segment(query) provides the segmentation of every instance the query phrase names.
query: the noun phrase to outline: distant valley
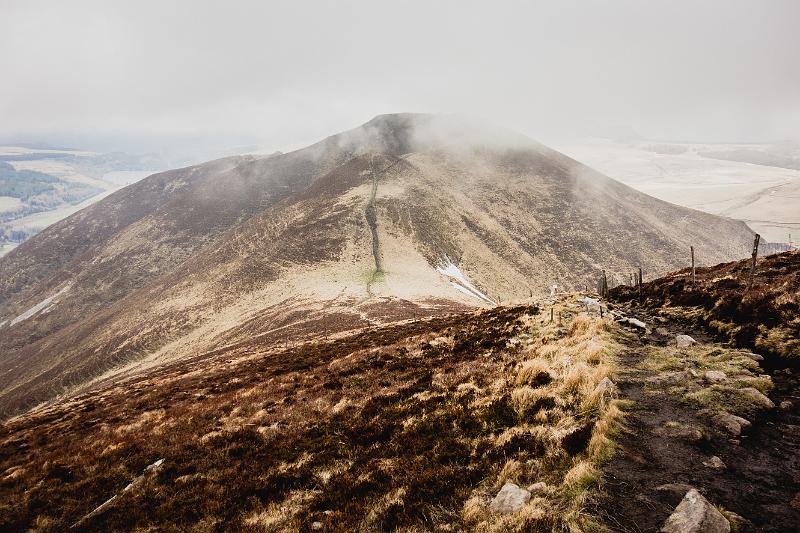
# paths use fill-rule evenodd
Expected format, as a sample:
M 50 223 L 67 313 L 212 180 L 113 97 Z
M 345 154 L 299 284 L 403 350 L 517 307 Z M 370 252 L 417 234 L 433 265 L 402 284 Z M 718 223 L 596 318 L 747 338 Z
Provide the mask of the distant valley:
M 777 243 L 788 243 L 791 235 L 795 246 L 800 239 L 800 145 L 792 143 L 760 144 L 710 144 L 650 141 L 646 140 L 614 141 L 606 139 L 591 139 L 558 145 L 558 149 L 588 165 L 643 192 L 666 201 L 714 214 L 742 220 L 769 241 Z
M 77 150 L 8 146 L 0 146 L 0 255 L 4 254 L 48 226 L 103 198 L 112 192 L 165 168 L 165 162 L 156 156 L 133 156 L 121 153 L 106 154 Z

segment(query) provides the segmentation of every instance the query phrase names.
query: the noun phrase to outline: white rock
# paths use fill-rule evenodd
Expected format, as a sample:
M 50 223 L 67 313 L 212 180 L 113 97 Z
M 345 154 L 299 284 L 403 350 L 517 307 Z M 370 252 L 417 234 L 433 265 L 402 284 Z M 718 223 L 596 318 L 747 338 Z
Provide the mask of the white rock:
M 595 313 L 599 314 L 600 310 L 600 305 L 599 300 L 587 297 L 579 298 L 578 297 L 577 302 L 586 306 L 586 311 L 591 314 L 591 313 Z
M 678 348 L 685 348 L 697 343 L 697 341 L 688 335 L 681 334 L 675 337 L 676 343 Z
M 710 370 L 705 372 L 704 377 L 707 382 L 712 383 L 719 383 L 724 381 L 728 378 L 724 372 L 716 370 Z
M 780 402 L 780 408 L 783 410 L 791 410 L 793 406 L 792 402 L 788 400 L 785 400 Z
M 598 389 L 603 390 L 609 390 L 613 389 L 615 385 L 613 381 L 609 378 L 605 376 L 597 386 Z
M 691 489 L 686 494 L 673 513 L 668 518 L 660 530 L 663 533 L 730 533 L 730 525 L 726 518 L 695 489 Z
M 709 468 L 718 469 L 724 469 L 726 466 L 722 460 L 717 456 L 713 456 L 708 460 L 703 462 L 703 465 Z
M 507 481 L 505 484 L 493 499 L 490 504 L 490 509 L 495 512 L 506 514 L 514 513 L 524 506 L 531 499 L 531 492 L 521 488 L 517 485 Z
M 322 523 L 317 521 L 313 522 L 312 522 L 311 526 L 312 530 L 318 530 L 322 529 Z
M 529 486 L 527 489 L 531 494 L 544 490 L 547 486 L 548 485 L 544 482 L 538 482 Z
M 745 353 L 746 356 L 755 361 L 760 362 L 764 360 L 763 356 L 753 353 Z
M 620 323 L 626 323 L 631 326 L 638 329 L 646 330 L 646 324 L 640 320 L 634 318 L 628 317 L 624 317 L 619 320 Z

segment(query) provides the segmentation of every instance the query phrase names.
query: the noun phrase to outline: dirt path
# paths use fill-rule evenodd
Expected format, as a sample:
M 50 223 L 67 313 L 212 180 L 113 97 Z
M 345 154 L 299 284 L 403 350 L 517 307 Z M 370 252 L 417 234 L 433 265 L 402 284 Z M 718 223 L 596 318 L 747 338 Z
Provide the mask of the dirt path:
M 633 401 L 626 422 L 627 428 L 620 438 L 618 451 L 604 469 L 604 496 L 595 510 L 612 527 L 621 532 L 657 532 L 691 485 L 695 487 L 713 503 L 740 515 L 752 523 L 742 526 L 741 531 L 800 532 L 800 381 L 797 374 L 789 375 L 780 370 L 772 375 L 775 388 L 770 397 L 776 405 L 785 400 L 792 400 L 792 409 L 773 409 L 755 421 L 752 427 L 737 439 L 714 428 L 706 416 L 681 402 L 680 397 L 667 391 L 671 385 L 647 381 L 657 374 L 642 367 L 643 355 L 648 345 L 666 345 L 679 330 L 666 323 L 660 335 L 638 336 L 632 333 L 625 338 L 626 347 L 620 357 L 624 372 L 618 383 L 622 397 Z M 686 435 L 665 435 L 665 427 L 698 428 L 704 436 L 698 439 L 688 431 Z M 719 457 L 726 466 L 717 469 L 704 465 L 713 456 Z M 711 340 L 696 332 L 689 332 L 698 340 L 707 342 Z

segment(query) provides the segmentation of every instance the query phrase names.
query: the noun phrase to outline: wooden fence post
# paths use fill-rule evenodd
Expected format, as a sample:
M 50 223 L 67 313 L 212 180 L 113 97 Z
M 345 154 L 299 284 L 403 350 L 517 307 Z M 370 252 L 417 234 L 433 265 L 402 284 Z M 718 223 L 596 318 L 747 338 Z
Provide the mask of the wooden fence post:
M 638 282 L 639 296 L 639 300 L 641 303 L 642 295 L 642 284 L 643 280 L 642 269 L 640 265 L 639 269 Z
M 760 240 L 760 234 L 755 235 L 752 257 L 751 266 L 749 274 L 749 278 L 747 288 L 748 292 L 752 287 L 757 262 L 758 248 Z
M 693 246 L 690 246 L 691 256 L 691 265 L 692 271 L 691 269 L 692 277 L 692 284 L 694 285 L 696 284 L 695 265 L 695 261 L 694 250 Z

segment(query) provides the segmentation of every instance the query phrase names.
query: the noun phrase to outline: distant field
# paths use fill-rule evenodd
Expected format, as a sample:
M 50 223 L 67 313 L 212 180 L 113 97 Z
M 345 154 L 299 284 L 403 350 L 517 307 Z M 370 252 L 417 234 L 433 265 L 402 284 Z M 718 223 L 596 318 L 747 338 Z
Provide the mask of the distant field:
M 770 162 L 787 166 L 800 154 L 800 147 L 763 145 L 663 143 L 640 141 L 626 143 L 597 139 L 556 147 L 566 154 L 606 174 L 650 195 L 680 205 L 745 221 L 753 229 L 772 242 L 788 242 L 790 233 L 794 242 L 800 241 L 800 170 L 737 160 L 747 157 L 748 161 Z M 757 159 L 753 154 L 762 154 Z
M 17 245 L 16 243 L 7 243 L 3 244 L 0 244 L 0 257 L 1 257 L 9 252 L 14 249 Z
M 22 202 L 17 198 L 6 196 L 0 196 L 0 212 L 9 211 L 13 211 L 18 209 L 22 206 Z
M 0 146 L 0 247 L 0 257 L 17 244 L 29 238 L 50 225 L 101 199 L 122 187 L 135 182 L 157 171 L 157 163 L 148 156 L 141 157 L 118 154 L 100 154 L 92 152 L 64 150 L 36 150 L 22 147 Z

